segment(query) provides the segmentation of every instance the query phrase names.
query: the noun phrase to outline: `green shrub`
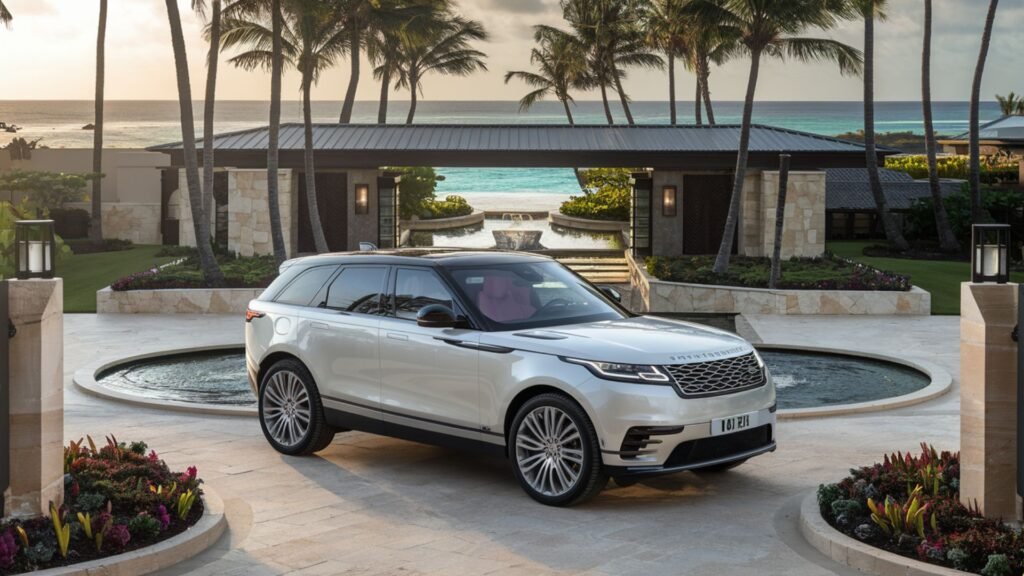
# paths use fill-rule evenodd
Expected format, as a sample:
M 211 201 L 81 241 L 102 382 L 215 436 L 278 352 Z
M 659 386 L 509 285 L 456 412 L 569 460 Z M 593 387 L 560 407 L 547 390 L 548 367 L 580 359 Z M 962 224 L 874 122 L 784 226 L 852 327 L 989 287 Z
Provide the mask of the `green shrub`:
M 600 220 L 627 221 L 629 217 L 632 188 L 629 169 L 600 168 L 581 171 L 581 176 L 586 186 L 581 196 L 573 196 L 561 205 L 560 212 L 568 216 Z
M 1012 571 L 1008 557 L 1004 554 L 993 554 L 988 557 L 985 567 L 981 571 L 981 576 L 1010 576 Z
M 1017 182 L 1019 178 L 1019 167 L 1017 162 L 1009 159 L 997 156 L 981 157 L 981 182 L 987 184 L 1008 183 Z M 928 173 L 927 158 L 923 155 L 910 155 L 906 156 L 891 156 L 886 158 L 884 167 L 906 172 L 916 179 L 924 179 L 929 177 Z M 965 156 L 943 156 L 937 158 L 937 170 L 940 178 L 967 179 L 969 175 L 969 158 Z
M 409 219 L 415 216 L 423 216 L 427 203 L 434 200 L 437 182 L 445 180 L 443 176 L 438 175 L 432 167 L 402 167 L 385 169 L 401 174 L 400 189 L 400 215 L 402 219 Z
M 449 195 L 443 200 L 429 199 L 424 204 L 421 216 L 426 219 L 450 218 L 472 214 L 473 208 L 464 197 L 456 195 Z
M 140 540 L 146 540 L 156 537 L 161 532 L 161 525 L 159 521 L 151 516 L 144 512 L 131 519 L 128 523 L 128 529 L 133 539 Z
M 147 289 L 195 288 L 205 287 L 206 283 L 199 266 L 197 256 L 188 256 L 179 262 L 126 276 L 112 283 L 111 288 L 116 291 L 123 291 Z M 225 288 L 257 288 L 266 287 L 278 275 L 278 266 L 272 256 L 236 257 L 220 254 L 217 259 L 225 280 Z
M 833 519 L 833 503 L 840 499 L 842 496 L 839 486 L 836 484 L 820 484 L 817 493 L 817 499 L 819 506 L 819 510 L 823 517 Z
M 1013 227 L 1011 237 L 1015 239 L 1024 238 L 1024 219 L 1019 215 L 1024 209 L 1024 193 L 1014 189 L 998 188 L 984 188 L 982 192 L 982 207 L 989 212 L 993 220 L 1004 223 L 1009 223 Z M 952 230 L 962 245 L 969 245 L 971 237 L 971 202 L 968 188 L 965 184 L 960 190 L 944 198 L 943 204 L 947 212 Z M 910 240 L 933 240 L 937 238 L 932 198 L 928 196 L 916 200 L 907 211 L 905 233 Z

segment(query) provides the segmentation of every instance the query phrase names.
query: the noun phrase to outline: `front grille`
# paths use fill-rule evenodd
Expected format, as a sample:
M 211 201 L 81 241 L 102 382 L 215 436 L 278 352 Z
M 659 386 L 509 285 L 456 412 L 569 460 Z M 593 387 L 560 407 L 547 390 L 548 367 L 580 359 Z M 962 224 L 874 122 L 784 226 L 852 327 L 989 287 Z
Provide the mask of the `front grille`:
M 754 353 L 725 359 L 685 364 L 664 366 L 674 380 L 681 395 L 685 397 L 701 397 L 732 393 L 759 387 L 766 383 L 765 375 Z
M 702 463 L 752 451 L 767 446 L 773 441 L 771 424 L 767 424 L 759 427 L 721 436 L 701 438 L 679 444 L 673 451 L 665 463 L 666 468 L 685 466 Z

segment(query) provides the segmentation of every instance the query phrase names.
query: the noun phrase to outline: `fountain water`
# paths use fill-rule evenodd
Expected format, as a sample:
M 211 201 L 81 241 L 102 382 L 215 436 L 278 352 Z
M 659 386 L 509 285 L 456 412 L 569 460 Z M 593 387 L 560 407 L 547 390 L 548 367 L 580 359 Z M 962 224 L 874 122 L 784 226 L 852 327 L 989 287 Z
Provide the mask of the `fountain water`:
M 532 222 L 532 215 L 519 213 L 502 213 L 502 222 L 507 220 L 512 224 L 512 228 L 492 231 L 496 248 L 504 250 L 537 250 L 545 248 L 540 242 L 543 231 L 532 229 L 518 229 L 517 226 L 528 220 Z

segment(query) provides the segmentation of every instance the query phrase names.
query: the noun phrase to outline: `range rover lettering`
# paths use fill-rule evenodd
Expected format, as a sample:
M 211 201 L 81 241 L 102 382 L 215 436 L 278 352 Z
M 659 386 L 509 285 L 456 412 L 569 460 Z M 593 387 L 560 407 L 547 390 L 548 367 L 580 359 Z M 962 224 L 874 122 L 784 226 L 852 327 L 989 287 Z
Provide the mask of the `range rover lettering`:
M 279 276 L 246 312 L 246 355 L 249 380 L 259 400 L 259 420 L 271 447 L 286 455 L 305 455 L 325 449 L 338 431 L 358 430 L 444 446 L 480 449 L 508 459 L 523 490 L 534 499 L 547 505 L 572 505 L 596 495 L 612 476 L 624 484 L 643 476 L 688 470 L 721 471 L 775 449 L 776 395 L 769 373 L 754 347 L 736 335 L 691 323 L 632 314 L 619 304 L 614 289 L 596 287 L 548 257 L 519 253 L 424 250 L 396 250 L 310 256 L 285 262 Z

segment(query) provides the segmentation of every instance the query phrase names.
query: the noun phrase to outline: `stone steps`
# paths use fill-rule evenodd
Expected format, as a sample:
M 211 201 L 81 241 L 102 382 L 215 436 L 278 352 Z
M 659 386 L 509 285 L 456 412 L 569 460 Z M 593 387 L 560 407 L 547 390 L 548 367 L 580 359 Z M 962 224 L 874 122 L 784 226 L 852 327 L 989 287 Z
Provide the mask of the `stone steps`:
M 625 258 L 605 257 L 593 257 L 593 258 L 575 256 L 571 257 L 559 258 L 560 262 L 593 283 L 608 284 L 618 284 L 629 283 L 629 268 Z

